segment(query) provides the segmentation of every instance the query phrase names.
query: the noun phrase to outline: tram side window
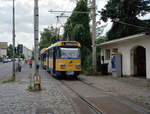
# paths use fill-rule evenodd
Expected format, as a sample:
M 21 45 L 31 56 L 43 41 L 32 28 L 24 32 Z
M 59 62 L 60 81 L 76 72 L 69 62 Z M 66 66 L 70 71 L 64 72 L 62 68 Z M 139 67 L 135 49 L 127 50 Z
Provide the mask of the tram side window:
M 43 57 L 43 61 L 47 60 L 46 59 L 46 54 L 44 54 Z
M 53 55 L 53 50 L 51 49 L 50 48 L 49 52 L 51 59 Z
M 58 48 L 56 54 L 57 52 L 56 56 L 57 54 L 57 57 L 61 57 L 61 53 L 60 48 Z

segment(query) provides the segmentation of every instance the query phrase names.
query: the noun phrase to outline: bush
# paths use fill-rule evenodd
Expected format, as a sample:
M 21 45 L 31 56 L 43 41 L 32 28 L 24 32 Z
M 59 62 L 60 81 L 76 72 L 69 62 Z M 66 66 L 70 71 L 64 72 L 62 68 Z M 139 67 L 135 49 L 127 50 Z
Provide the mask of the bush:
M 82 68 L 82 73 L 86 75 L 88 75 L 92 73 L 92 54 L 90 49 L 86 47 L 82 47 L 81 50 L 81 54 Z
M 93 73 L 92 62 L 92 51 L 89 49 L 85 47 L 82 47 L 81 51 L 82 57 L 81 55 L 82 65 L 82 73 L 86 75 L 99 75 L 99 73 L 96 73 L 99 72 L 100 72 L 101 67 L 100 69 L 101 63 L 100 52 L 100 48 L 97 48 L 96 57 L 97 61 L 97 72 L 94 72 Z
M 8 77 L 1 82 L 3 83 L 7 83 L 16 82 L 20 82 L 17 80 L 15 80 L 13 76 L 10 76 Z

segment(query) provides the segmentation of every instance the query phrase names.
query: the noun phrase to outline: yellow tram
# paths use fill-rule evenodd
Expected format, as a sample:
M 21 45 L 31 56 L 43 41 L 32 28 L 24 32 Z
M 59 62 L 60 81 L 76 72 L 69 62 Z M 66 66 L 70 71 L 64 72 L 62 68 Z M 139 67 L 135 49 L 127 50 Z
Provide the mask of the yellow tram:
M 40 55 L 41 63 L 42 68 L 46 70 L 47 65 L 46 58 L 46 48 L 44 48 L 40 51 Z
M 46 53 L 45 57 L 43 54 L 42 58 L 43 56 L 42 60 L 46 61 L 46 67 L 47 71 L 51 73 L 53 75 L 58 77 L 64 75 L 62 76 L 67 75 L 77 77 L 79 74 L 81 70 L 81 64 L 80 51 L 80 47 L 81 47 L 79 42 L 73 41 L 62 41 L 58 42 L 52 45 L 46 49 Z

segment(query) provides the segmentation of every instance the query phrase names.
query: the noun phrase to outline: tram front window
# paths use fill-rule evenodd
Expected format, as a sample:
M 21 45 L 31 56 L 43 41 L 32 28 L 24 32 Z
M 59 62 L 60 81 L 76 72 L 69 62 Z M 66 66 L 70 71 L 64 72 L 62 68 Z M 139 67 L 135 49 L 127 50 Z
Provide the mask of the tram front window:
M 75 58 L 79 58 L 80 56 L 80 49 L 78 48 L 60 48 L 60 57 L 66 59 Z

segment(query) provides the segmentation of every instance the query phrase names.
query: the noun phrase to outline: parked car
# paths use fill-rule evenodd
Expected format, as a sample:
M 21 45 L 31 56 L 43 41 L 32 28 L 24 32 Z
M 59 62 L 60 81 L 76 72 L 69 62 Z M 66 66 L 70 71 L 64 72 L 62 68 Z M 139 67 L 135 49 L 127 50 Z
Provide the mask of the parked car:
M 0 57 L 0 62 L 2 62 L 2 57 Z
M 9 59 L 8 58 L 8 62 L 11 62 L 13 60 Z
M 4 60 L 3 58 L 3 63 L 7 63 L 8 61 L 9 60 L 5 58 Z

